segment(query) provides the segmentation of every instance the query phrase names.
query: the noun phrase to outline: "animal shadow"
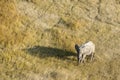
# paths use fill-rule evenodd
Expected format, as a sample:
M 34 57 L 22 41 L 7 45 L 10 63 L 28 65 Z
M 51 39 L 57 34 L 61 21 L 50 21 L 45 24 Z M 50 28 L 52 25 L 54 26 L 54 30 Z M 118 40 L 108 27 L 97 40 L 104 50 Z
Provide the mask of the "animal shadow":
M 54 57 L 62 59 L 67 59 L 69 55 L 70 56 L 76 56 L 76 54 L 70 51 L 68 51 L 56 48 L 48 47 L 38 46 L 34 46 L 34 47 L 26 49 L 24 50 L 26 51 L 30 54 L 41 58 L 50 57 Z

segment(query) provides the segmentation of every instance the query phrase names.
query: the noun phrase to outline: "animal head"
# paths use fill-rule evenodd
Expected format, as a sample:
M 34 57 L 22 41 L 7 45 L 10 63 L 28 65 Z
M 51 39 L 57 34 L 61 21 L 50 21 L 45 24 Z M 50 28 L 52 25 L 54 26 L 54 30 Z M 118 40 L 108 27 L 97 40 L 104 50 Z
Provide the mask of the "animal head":
M 76 43 L 75 45 L 75 49 L 77 52 L 77 56 L 78 62 L 80 60 L 79 56 L 80 54 L 80 50 L 78 45 Z
M 75 49 L 77 52 L 78 55 L 79 53 L 80 49 L 79 51 L 79 47 L 76 43 L 75 45 Z

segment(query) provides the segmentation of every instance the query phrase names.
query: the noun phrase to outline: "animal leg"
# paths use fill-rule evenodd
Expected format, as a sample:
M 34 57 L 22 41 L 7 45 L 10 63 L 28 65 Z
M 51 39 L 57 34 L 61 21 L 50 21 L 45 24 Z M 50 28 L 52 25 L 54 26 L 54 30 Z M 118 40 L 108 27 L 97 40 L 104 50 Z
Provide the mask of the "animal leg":
M 81 59 L 79 57 L 78 63 L 82 62 L 81 61 Z
M 93 61 L 94 53 L 92 53 L 91 56 L 91 61 Z
M 84 62 L 86 55 L 83 55 L 81 62 L 82 64 Z

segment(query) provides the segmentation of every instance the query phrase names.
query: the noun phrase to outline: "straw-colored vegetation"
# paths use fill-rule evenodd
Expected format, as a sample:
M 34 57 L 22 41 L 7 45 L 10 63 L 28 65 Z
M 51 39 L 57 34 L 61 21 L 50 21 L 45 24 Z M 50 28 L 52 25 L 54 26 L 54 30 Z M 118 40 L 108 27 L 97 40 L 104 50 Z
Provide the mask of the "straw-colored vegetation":
M 81 0 L 78 1 L 76 0 L 23 0 L 1 0 L 0 3 L 0 80 L 119 80 L 120 78 L 120 27 L 119 29 L 120 24 L 118 19 L 113 15 L 113 17 L 109 17 L 104 11 L 104 6 L 101 8 L 96 5 L 102 4 L 103 6 L 106 1 L 102 0 L 92 0 L 94 2 L 90 2 L 90 0 L 85 1 Z M 75 43 L 80 44 L 90 40 L 96 44 L 96 51 L 93 63 L 86 59 L 86 63 L 84 63 L 77 65 L 76 53 L 74 47 Z M 113 0 L 116 4 L 116 12 L 119 18 L 120 11 L 119 13 L 120 6 L 118 5 L 120 2 L 119 0 Z M 101 9 L 100 12 L 97 10 Z M 103 16 L 105 18 L 103 21 Z M 94 8 L 97 6 L 98 8 Z

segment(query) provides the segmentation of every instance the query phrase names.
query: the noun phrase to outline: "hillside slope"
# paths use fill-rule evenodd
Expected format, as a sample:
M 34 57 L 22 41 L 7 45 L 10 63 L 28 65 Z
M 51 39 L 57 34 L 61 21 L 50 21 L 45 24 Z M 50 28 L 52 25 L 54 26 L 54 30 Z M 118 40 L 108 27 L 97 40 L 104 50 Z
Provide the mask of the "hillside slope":
M 23 0 L 1 0 L 0 3 L 0 80 L 64 80 L 119 80 L 120 78 L 120 39 L 120 0 L 86 0 L 88 1 L 80 0 Z M 95 58 L 93 62 L 86 60 L 86 63 L 81 64 L 77 65 L 76 53 L 74 47 L 75 43 L 80 44 L 90 40 L 96 44 L 96 49 Z

